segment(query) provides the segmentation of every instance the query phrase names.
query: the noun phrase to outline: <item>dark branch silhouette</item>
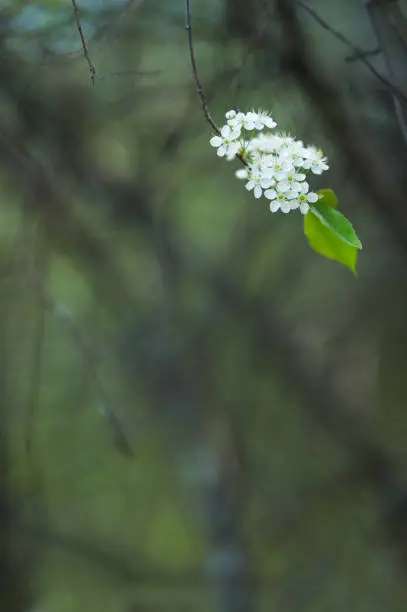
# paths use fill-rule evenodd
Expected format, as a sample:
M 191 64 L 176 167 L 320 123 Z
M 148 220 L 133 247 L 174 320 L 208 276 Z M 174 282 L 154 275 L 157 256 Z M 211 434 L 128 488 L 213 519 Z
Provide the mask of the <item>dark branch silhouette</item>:
M 197 69 L 193 44 L 190 8 L 190 0 L 185 0 L 186 22 L 185 28 L 186 27 L 188 38 L 188 44 L 191 66 L 196 87 L 196 90 L 200 99 L 205 118 L 217 134 L 220 134 L 220 130 L 212 118 L 207 105 L 206 98 L 198 74 Z
M 81 42 L 83 53 L 89 67 L 90 77 L 92 84 L 94 84 L 96 75 L 96 69 L 91 59 L 85 37 L 83 31 L 80 19 L 79 12 L 76 0 L 72 0 L 74 16 L 77 28 Z
M 312 8 L 307 4 L 300 0 L 296 0 L 296 4 L 309 14 L 320 26 L 332 34 L 337 39 L 347 46 L 353 52 L 352 59 L 355 60 L 356 58 L 361 61 L 376 78 L 398 98 L 407 102 L 407 97 L 403 91 L 378 71 L 374 66 L 367 58 L 367 52 L 351 42 L 350 40 L 326 21 Z M 375 49 L 373 52 L 369 52 L 370 54 L 380 52 Z

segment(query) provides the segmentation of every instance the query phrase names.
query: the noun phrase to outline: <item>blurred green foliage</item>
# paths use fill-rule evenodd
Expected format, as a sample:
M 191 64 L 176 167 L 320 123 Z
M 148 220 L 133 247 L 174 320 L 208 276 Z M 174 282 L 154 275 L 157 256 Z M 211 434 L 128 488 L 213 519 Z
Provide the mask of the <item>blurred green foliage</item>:
M 195 0 L 191 7 L 198 69 L 215 120 L 232 106 L 270 109 L 282 128 L 324 148 L 333 167 L 318 188 L 332 187 L 364 240 L 358 282 L 343 268 L 310 252 L 298 216 L 270 215 L 265 202 L 256 202 L 207 145 L 212 131 L 203 118 L 190 69 L 182 2 L 77 0 L 81 22 L 97 78 L 92 85 L 69 1 L 1 2 L 2 49 L 0 149 L 0 220 L 3 420 L 7 438 L 0 453 L 7 468 L 10 544 L 4 544 L 1 563 L 16 549 L 25 566 L 13 565 L 18 590 L 33 585 L 31 601 L 13 609 L 3 588 L 1 610 L 128 612 L 138 610 L 268 610 L 323 612 L 405 610 L 405 536 L 396 530 L 405 523 L 403 488 L 406 467 L 405 364 L 405 265 L 391 228 L 379 217 L 346 168 L 345 156 L 304 92 L 277 56 L 278 23 L 266 23 L 263 2 L 248 2 L 243 15 L 233 17 L 234 2 Z M 348 50 L 304 14 L 302 21 L 319 74 L 330 74 L 357 122 L 364 124 L 382 146 L 378 153 L 403 176 L 404 156 L 396 118 L 379 85 L 362 63 L 345 61 Z M 362 3 L 329 1 L 312 5 L 364 49 L 375 43 Z M 135 454 L 131 460 L 120 454 L 104 404 L 106 399 Z M 239 28 L 243 20 L 257 28 L 253 33 Z M 382 57 L 372 60 L 383 70 Z

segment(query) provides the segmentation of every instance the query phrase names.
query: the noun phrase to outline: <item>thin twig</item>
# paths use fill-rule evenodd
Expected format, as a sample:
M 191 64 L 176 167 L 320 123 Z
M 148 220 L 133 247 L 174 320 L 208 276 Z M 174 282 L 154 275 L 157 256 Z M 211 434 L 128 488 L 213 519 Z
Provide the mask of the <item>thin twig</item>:
M 93 42 L 93 46 L 105 41 L 105 39 L 110 37 L 117 32 L 118 27 L 129 9 L 137 10 L 142 5 L 145 0 L 128 0 L 121 8 L 121 12 L 116 16 L 110 19 L 108 24 L 97 30 L 95 34 L 90 38 L 88 36 L 87 46 L 89 46 L 89 41 Z M 40 63 L 40 65 L 48 65 L 52 60 L 52 63 L 75 60 L 84 55 L 82 44 L 81 47 L 73 51 L 44 58 Z
M 347 46 L 354 54 L 358 56 L 360 60 L 378 80 L 379 80 L 395 95 L 399 98 L 407 102 L 407 96 L 399 88 L 380 73 L 366 57 L 366 53 L 359 46 L 355 45 L 340 32 L 327 23 L 315 10 L 300 0 L 296 0 L 296 4 L 308 13 L 323 28 L 329 32 L 337 39 Z
M 381 51 L 379 48 L 375 48 L 375 49 L 357 52 L 353 52 L 350 56 L 345 57 L 345 62 L 346 62 L 350 63 L 355 61 L 359 61 L 364 58 L 373 56 L 377 55 L 381 53 Z
M 305 36 L 294 9 L 295 0 L 276 0 L 287 46 L 284 52 L 286 64 L 306 93 L 341 149 L 350 175 L 354 177 L 362 193 L 366 193 L 371 203 L 391 229 L 404 254 L 407 255 L 407 219 L 404 194 L 398 187 L 394 179 L 389 173 L 390 169 L 379 163 L 369 140 L 365 140 L 367 136 L 348 115 L 345 105 L 330 81 L 317 72 L 309 57 L 309 50 Z
M 190 16 L 190 4 L 189 0 L 185 0 L 186 14 L 186 27 L 188 34 L 188 42 L 191 65 L 196 86 L 196 90 L 200 99 L 204 115 L 207 121 L 218 135 L 221 135 L 221 130 L 214 121 L 211 116 L 208 108 L 205 95 L 198 75 L 193 45 L 191 21 Z M 239 151 L 235 156 L 244 166 L 248 165 L 242 154 Z
M 132 70 L 124 71 L 113 72 L 106 75 L 99 75 L 95 76 L 95 80 L 105 80 L 109 78 L 134 75 L 135 76 L 155 76 L 163 72 L 160 70 L 142 71 Z
M 218 135 L 220 133 L 220 129 L 211 117 L 207 104 L 205 95 L 198 75 L 195 58 L 193 44 L 190 11 L 190 4 L 189 0 L 185 0 L 186 22 L 185 26 L 188 33 L 188 42 L 191 65 L 197 93 L 200 99 L 205 118 Z
M 90 76 L 92 84 L 94 84 L 96 75 L 96 70 L 90 56 L 85 38 L 83 32 L 79 15 L 78 7 L 76 1 L 77 0 L 72 0 L 74 15 L 77 28 L 80 38 L 82 46 L 84 56 L 88 64 L 89 68 Z

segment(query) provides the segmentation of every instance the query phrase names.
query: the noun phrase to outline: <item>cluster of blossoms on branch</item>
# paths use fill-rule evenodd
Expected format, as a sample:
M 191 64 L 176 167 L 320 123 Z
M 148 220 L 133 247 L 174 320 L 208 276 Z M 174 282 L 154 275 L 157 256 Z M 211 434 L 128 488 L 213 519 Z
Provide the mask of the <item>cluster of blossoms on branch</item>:
M 246 180 L 246 189 L 253 192 L 255 199 L 265 196 L 270 202 L 270 212 L 281 211 L 285 213 L 299 209 L 304 216 L 320 196 L 311 190 L 307 178 L 310 173 L 318 175 L 329 169 L 326 159 L 321 151 L 313 146 L 307 146 L 302 142 L 287 134 L 269 132 L 278 125 L 266 111 L 241 113 L 230 109 L 226 114 L 226 123 L 220 130 L 219 134 L 211 138 L 210 144 L 217 149 L 217 155 L 230 161 L 237 157 L 242 161 L 245 167 L 236 171 L 236 178 Z

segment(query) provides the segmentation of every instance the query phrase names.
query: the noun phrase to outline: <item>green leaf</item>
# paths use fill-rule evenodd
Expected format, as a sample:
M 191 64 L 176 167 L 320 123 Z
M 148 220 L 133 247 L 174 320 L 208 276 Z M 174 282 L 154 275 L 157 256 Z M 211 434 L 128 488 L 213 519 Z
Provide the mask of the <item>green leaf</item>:
M 323 202 L 332 207 L 333 208 L 337 208 L 338 201 L 336 196 L 333 190 L 329 189 L 322 189 L 315 192 L 319 195 L 323 195 Z
M 330 259 L 335 260 L 346 266 L 356 275 L 356 265 L 358 250 L 356 247 L 350 245 L 342 240 L 324 224 L 320 221 L 321 220 L 310 211 L 304 216 L 304 232 L 312 249 L 318 253 Z
M 325 197 L 320 200 L 311 206 L 308 214 L 311 214 L 318 218 L 321 223 L 325 226 L 343 242 L 357 249 L 362 249 L 362 245 L 349 220 L 340 213 L 334 208 L 325 202 Z
M 336 210 L 338 201 L 334 192 L 330 189 L 318 190 L 317 194 L 323 196 L 310 210 L 304 218 L 304 232 L 311 247 L 318 253 L 326 257 L 337 261 L 348 267 L 356 275 L 357 250 L 362 248 L 362 244 L 354 231 L 352 226 L 348 220 Z

